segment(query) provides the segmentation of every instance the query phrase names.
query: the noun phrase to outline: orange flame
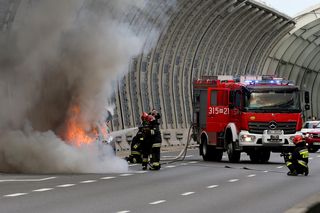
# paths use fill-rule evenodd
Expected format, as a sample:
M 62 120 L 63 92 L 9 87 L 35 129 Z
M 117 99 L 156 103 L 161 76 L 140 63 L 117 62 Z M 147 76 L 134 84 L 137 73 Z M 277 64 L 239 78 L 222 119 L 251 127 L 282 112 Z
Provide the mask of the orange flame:
M 81 112 L 80 107 L 75 105 L 70 108 L 69 113 L 69 117 L 67 121 L 66 122 L 66 128 L 64 138 L 66 141 L 74 145 L 79 146 L 87 144 L 90 144 L 96 140 L 97 134 L 97 130 L 91 128 L 89 131 L 84 129 L 84 124 L 81 122 L 80 115 Z

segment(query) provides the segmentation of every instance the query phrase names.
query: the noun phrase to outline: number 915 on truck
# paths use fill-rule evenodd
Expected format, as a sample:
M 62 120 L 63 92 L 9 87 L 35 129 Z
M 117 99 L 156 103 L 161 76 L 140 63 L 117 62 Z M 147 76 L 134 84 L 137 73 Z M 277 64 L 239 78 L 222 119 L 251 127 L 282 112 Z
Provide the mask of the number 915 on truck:
M 192 134 L 193 138 L 199 145 L 200 153 L 205 161 L 221 161 L 224 150 L 226 151 L 230 162 L 240 162 L 241 152 L 246 152 L 249 156 L 251 161 L 257 163 L 263 163 L 269 161 L 271 152 L 277 152 L 281 153 L 289 152 L 294 148 L 293 139 L 295 135 L 302 135 L 301 130 L 303 121 L 302 116 L 302 102 L 304 111 L 310 109 L 309 102 L 309 94 L 306 90 L 304 93 L 290 81 L 270 76 L 241 76 L 236 79 L 231 76 L 205 76 L 200 79 L 193 81 L 193 121 Z

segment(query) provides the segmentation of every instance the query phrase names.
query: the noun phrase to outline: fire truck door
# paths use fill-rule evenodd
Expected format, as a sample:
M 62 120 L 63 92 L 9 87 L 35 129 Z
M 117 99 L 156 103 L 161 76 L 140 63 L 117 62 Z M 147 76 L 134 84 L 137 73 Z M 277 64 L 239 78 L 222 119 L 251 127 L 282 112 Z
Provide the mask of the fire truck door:
M 209 144 L 217 144 L 218 141 L 219 133 L 223 132 L 225 128 L 229 121 L 229 116 L 230 112 L 229 107 L 229 97 L 230 89 L 224 88 L 215 88 L 213 89 L 209 89 L 208 92 L 207 114 L 207 129 L 209 136 Z
M 241 111 L 240 110 L 242 107 L 242 94 L 240 90 L 236 90 L 234 91 L 230 91 L 229 96 L 230 100 L 230 104 L 232 104 L 232 106 L 231 108 L 229 104 L 229 109 L 230 117 L 229 115 L 230 121 L 236 123 L 237 126 L 240 125 L 240 115 Z

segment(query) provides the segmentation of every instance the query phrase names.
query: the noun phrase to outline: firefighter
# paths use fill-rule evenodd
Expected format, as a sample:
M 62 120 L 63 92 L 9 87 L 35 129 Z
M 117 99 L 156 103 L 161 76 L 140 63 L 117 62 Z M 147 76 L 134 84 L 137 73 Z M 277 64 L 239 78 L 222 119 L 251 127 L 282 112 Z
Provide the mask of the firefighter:
M 160 161 L 160 157 L 161 145 L 162 141 L 160 129 L 160 124 L 159 120 L 161 117 L 160 113 L 158 112 L 154 109 L 153 108 L 149 114 L 150 118 L 151 133 L 151 137 L 150 139 L 152 144 L 151 151 L 152 155 L 151 160 L 151 166 L 150 170 L 159 170 L 161 167 Z
M 124 159 L 131 163 L 143 163 L 143 158 L 144 152 L 146 156 L 150 155 L 147 153 L 150 153 L 148 146 L 151 146 L 149 141 L 149 145 L 145 143 L 148 143 L 147 139 L 150 134 L 150 133 L 148 121 L 148 114 L 144 111 L 141 116 L 141 124 L 138 128 L 138 130 L 137 134 L 133 137 L 130 148 L 131 148 L 131 152 L 129 156 Z M 146 161 L 148 164 L 148 156 Z
M 143 112 L 141 116 L 142 123 L 141 130 L 142 134 L 143 132 L 144 139 L 142 143 L 141 144 L 142 165 L 142 169 L 145 170 L 148 168 L 149 158 L 150 153 L 151 155 L 151 144 L 152 146 L 151 139 L 151 127 L 150 123 L 152 120 L 152 118 L 145 112 Z
M 286 175 L 292 176 L 296 176 L 299 174 L 304 174 L 306 177 L 309 173 L 308 162 L 309 153 L 306 144 L 305 140 L 302 135 L 298 135 L 293 138 L 293 142 L 296 146 L 292 153 L 284 160 L 287 162 L 285 162 L 290 171 Z
M 131 163 L 142 163 L 142 154 L 141 150 L 142 144 L 144 141 L 144 135 L 142 130 L 140 126 L 139 129 L 137 133 L 133 138 L 131 144 L 131 154 L 127 157 L 126 158 L 127 161 Z

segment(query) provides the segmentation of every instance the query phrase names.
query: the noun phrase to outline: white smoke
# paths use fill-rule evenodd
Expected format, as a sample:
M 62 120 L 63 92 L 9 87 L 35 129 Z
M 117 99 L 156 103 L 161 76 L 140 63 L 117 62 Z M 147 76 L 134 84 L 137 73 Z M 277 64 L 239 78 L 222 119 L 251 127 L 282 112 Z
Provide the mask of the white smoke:
M 101 146 L 97 143 L 88 146 L 74 147 L 67 144 L 60 137 L 65 127 L 69 107 L 75 104 L 81 107 L 81 114 L 79 120 L 89 126 L 102 119 L 108 106 L 108 99 L 114 91 L 118 79 L 122 77 L 128 69 L 128 64 L 131 58 L 139 54 L 145 41 L 145 36 L 134 33 L 123 17 L 125 13 L 133 7 L 142 10 L 146 9 L 146 0 L 116 0 L 100 1 L 101 7 L 89 4 L 79 0 L 33 0 L 24 2 L 20 6 L 12 30 L 0 36 L 0 109 L 0 171 L 11 172 L 32 172 L 36 173 L 59 172 L 119 172 L 128 170 L 127 163 L 113 154 L 112 148 L 106 145 Z

